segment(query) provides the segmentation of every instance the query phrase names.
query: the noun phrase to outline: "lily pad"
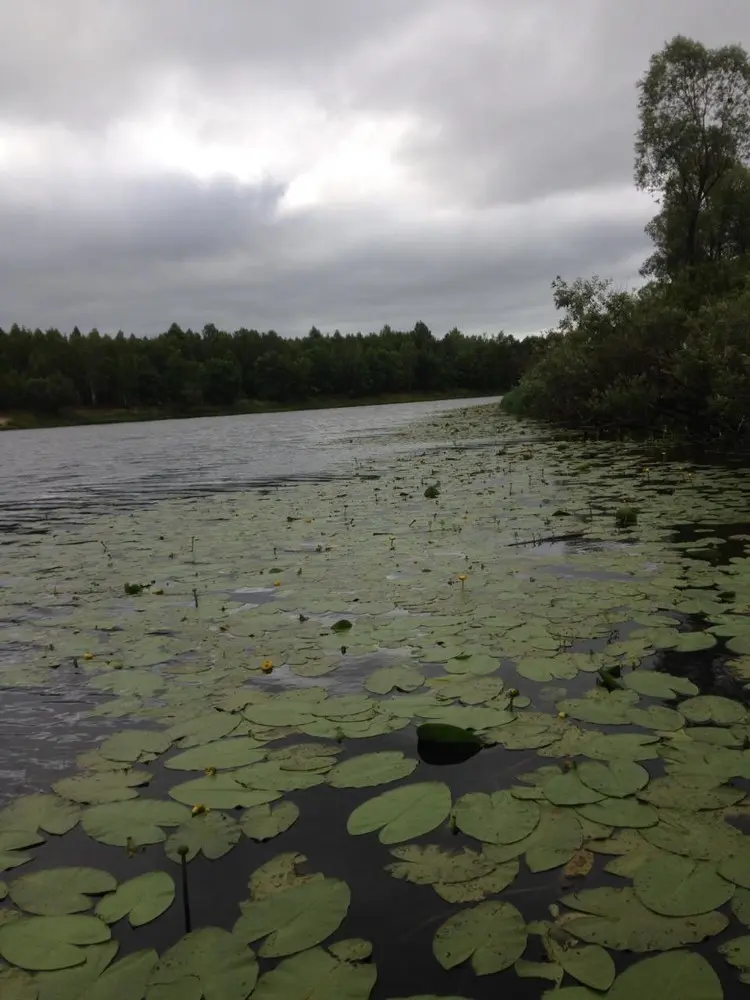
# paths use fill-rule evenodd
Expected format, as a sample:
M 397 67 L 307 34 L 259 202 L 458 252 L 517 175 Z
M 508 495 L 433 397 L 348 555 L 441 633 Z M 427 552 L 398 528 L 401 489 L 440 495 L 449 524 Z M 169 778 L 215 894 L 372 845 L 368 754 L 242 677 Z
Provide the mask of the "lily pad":
M 635 761 L 615 759 L 606 763 L 595 761 L 583 761 L 577 765 L 575 773 L 583 784 L 608 797 L 623 798 L 633 794 L 644 788 L 649 783 L 649 772 Z
M 627 673 L 622 680 L 625 687 L 642 695 L 665 699 L 673 699 L 681 695 L 691 696 L 699 694 L 699 688 L 686 678 L 679 677 L 659 671 L 653 670 L 640 669 Z
M 269 802 L 282 796 L 280 791 L 249 788 L 232 775 L 219 773 L 215 775 L 194 779 L 172 787 L 169 791 L 170 797 L 181 803 L 192 806 L 203 805 L 212 809 L 231 809 L 237 807 L 246 807 Z
M 496 863 L 486 855 L 477 853 L 465 848 L 455 852 L 447 851 L 436 845 L 407 845 L 392 850 L 391 854 L 401 860 L 386 866 L 386 870 L 394 877 L 422 885 L 438 883 L 448 884 L 465 882 L 488 874 L 496 868 Z
M 36 831 L 40 829 L 49 834 L 63 835 L 73 828 L 78 822 L 81 816 L 80 807 L 62 799 L 56 795 L 39 793 L 33 793 L 16 799 L 0 811 L 0 830 L 21 830 Z
M 89 895 L 99 895 L 113 891 L 117 885 L 116 879 L 109 872 L 87 867 L 62 867 L 43 870 L 17 878 L 10 884 L 9 891 L 10 899 L 20 908 L 35 915 L 59 916 L 85 911 L 93 905 Z
M 520 958 L 526 948 L 527 934 L 525 922 L 520 912 L 508 902 L 487 901 L 453 915 L 439 927 L 433 940 L 433 953 L 443 968 L 450 969 L 470 959 L 474 972 L 478 975 L 494 974 L 510 967 Z
M 377 971 L 373 963 L 355 963 L 340 959 L 321 948 L 311 948 L 280 963 L 261 977 L 253 994 L 253 1000 L 331 1000 L 336 997 L 342 1000 L 368 1000 L 376 981 Z
M 380 830 L 379 839 L 384 844 L 398 843 L 432 831 L 445 820 L 451 810 L 451 794 L 448 786 L 440 782 L 423 782 L 389 790 L 361 804 L 350 814 L 347 824 L 348 833 L 356 836 Z
M 127 802 L 119 802 L 93 806 L 84 812 L 82 822 L 83 830 L 94 839 L 109 845 L 123 847 L 135 847 L 164 842 L 166 835 L 163 827 L 178 826 L 190 817 L 190 812 L 183 805 L 155 800 L 138 800 Z
M 82 804 L 93 804 L 117 802 L 137 798 L 137 787 L 149 783 L 152 777 L 149 772 L 128 770 L 124 771 L 119 770 L 77 775 L 57 781 L 53 786 L 58 795 Z
M 746 709 L 742 704 L 725 697 L 713 695 L 701 695 L 680 702 L 680 710 L 687 720 L 695 724 L 702 724 L 711 723 L 724 726 L 734 725 L 743 722 L 746 716 Z
M 288 955 L 314 947 L 337 930 L 347 913 L 350 901 L 350 890 L 346 883 L 339 879 L 326 878 L 319 880 L 313 880 L 277 893 L 264 900 L 240 903 L 242 914 L 234 925 L 233 934 L 237 940 L 247 943 L 266 938 L 258 953 L 263 957 L 270 958 Z
M 96 917 L 85 915 L 67 915 L 63 916 L 34 916 L 11 921 L 0 925 L 0 954 L 6 961 L 23 969 L 34 971 L 63 969 L 83 964 L 86 958 L 85 946 L 108 941 L 111 935 L 108 926 Z
M 656 825 L 659 819 L 659 814 L 652 807 L 633 798 L 607 798 L 600 802 L 578 807 L 579 814 L 586 819 L 606 826 L 621 827 L 628 827 L 640 829 Z
M 245 1000 L 253 990 L 258 976 L 258 966 L 254 953 L 232 934 L 220 928 L 208 927 L 188 933 L 162 955 L 160 962 L 152 969 L 148 982 L 147 997 L 157 1000 L 186 999 L 203 997 L 207 1000 Z
M 118 961 L 105 970 L 93 984 L 88 987 L 80 1000 L 142 1000 L 146 993 L 146 985 L 154 968 L 158 961 L 158 955 L 153 948 L 135 952 Z M 44 994 L 40 992 L 40 1000 L 46 1000 Z
M 193 747 L 168 759 L 164 763 L 166 768 L 178 770 L 195 770 L 204 771 L 209 768 L 220 770 L 236 768 L 262 761 L 267 755 L 260 742 L 250 737 L 240 736 L 223 739 Z
M 667 854 L 644 863 L 634 874 L 634 889 L 639 900 L 653 912 L 666 916 L 686 917 L 706 913 L 721 906 L 729 900 L 734 892 L 734 886 L 719 875 L 713 865 L 676 855 Z
M 704 957 L 698 954 L 685 951 L 677 951 L 645 959 L 629 967 L 617 977 L 607 996 L 607 1000 L 632 1000 L 636 997 L 640 1000 L 663 1000 L 667 997 L 678 997 L 682 1000 L 722 1000 L 723 992 L 719 978 Z
M 457 801 L 454 812 L 456 824 L 460 830 L 470 836 L 490 844 L 512 844 L 529 836 L 539 823 L 540 811 L 536 802 L 516 799 L 507 791 L 499 791 L 491 794 L 471 793 L 463 796 Z
M 181 849 L 187 848 L 186 861 L 190 861 L 200 853 L 209 860 L 215 860 L 227 854 L 239 841 L 241 834 L 240 826 L 235 819 L 221 812 L 211 811 L 191 816 L 171 833 L 165 844 L 166 855 L 174 862 L 181 863 L 182 858 Z
M 364 681 L 364 687 L 369 691 L 376 694 L 387 694 L 393 690 L 411 692 L 422 686 L 424 682 L 424 676 L 417 668 L 410 666 L 386 666 L 375 671 Z
M 242 818 L 240 826 L 243 833 L 251 839 L 258 841 L 266 841 L 284 832 L 294 824 L 299 816 L 299 809 L 292 801 L 284 800 L 276 805 L 262 804 L 247 809 Z
M 135 877 L 123 883 L 112 893 L 98 902 L 95 913 L 108 924 L 113 924 L 127 915 L 131 926 L 138 927 L 151 922 L 167 910 L 173 903 L 175 896 L 175 885 L 170 875 L 161 871 L 151 871 Z
M 607 948 L 636 952 L 665 951 L 696 943 L 721 933 L 729 923 L 728 918 L 718 911 L 687 917 L 667 917 L 655 913 L 642 904 L 632 888 L 614 888 L 609 886 L 585 890 L 563 897 L 562 903 L 578 913 L 565 915 L 561 925 L 575 937 L 586 942 L 599 944 Z
M 419 764 L 417 760 L 405 757 L 401 751 L 381 751 L 353 757 L 336 765 L 327 775 L 328 783 L 337 788 L 352 788 L 373 786 L 390 782 L 409 776 Z

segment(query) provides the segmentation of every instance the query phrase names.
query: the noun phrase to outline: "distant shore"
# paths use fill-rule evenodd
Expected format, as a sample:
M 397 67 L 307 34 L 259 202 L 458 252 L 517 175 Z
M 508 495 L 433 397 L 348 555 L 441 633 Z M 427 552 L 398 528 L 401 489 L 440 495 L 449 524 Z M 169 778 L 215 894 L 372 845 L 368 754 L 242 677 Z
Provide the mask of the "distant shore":
M 330 398 L 316 397 L 291 403 L 277 403 L 270 401 L 248 400 L 229 407 L 203 407 L 181 410 L 164 407 L 110 408 L 78 407 L 66 408 L 55 414 L 40 414 L 27 411 L 13 411 L 0 413 L 0 431 L 37 429 L 55 427 L 92 425 L 253 414 L 349 407 L 437 401 L 441 400 L 483 398 L 494 394 L 486 392 L 455 391 L 431 394 L 413 393 L 390 394 L 352 399 L 344 397 Z

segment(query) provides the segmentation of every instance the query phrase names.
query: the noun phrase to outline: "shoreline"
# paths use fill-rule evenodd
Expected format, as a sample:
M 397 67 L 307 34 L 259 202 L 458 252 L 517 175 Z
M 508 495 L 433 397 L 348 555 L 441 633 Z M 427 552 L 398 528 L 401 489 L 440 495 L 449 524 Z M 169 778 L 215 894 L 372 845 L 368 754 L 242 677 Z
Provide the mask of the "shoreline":
M 216 417 L 358 407 L 362 406 L 389 405 L 450 400 L 486 398 L 492 393 L 454 390 L 450 392 L 428 394 L 416 393 L 398 393 L 352 399 L 346 398 L 315 398 L 287 404 L 253 400 L 231 407 L 204 407 L 183 411 L 156 407 L 127 409 L 113 408 L 70 408 L 49 416 L 26 411 L 0 412 L 0 431 L 47 429 L 57 427 L 98 425 Z

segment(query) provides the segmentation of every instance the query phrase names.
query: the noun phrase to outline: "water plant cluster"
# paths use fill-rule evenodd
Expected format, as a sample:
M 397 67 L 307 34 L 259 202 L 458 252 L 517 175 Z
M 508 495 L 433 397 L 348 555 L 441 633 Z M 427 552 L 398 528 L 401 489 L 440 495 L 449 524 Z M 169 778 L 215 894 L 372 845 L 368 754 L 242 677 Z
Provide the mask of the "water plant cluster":
M 280 1000 L 518 997 L 721 1000 L 750 979 L 750 852 L 746 832 L 750 770 L 750 578 L 747 475 L 645 458 L 633 447 L 571 444 L 486 408 L 454 413 L 403 435 L 404 452 L 358 467 L 351 480 L 281 487 L 164 503 L 17 537 L 3 548 L 2 680 L 5 692 L 80 692 L 101 728 L 96 744 L 80 752 L 60 745 L 46 782 L 6 797 L 0 809 L 0 996 L 23 1000 Z

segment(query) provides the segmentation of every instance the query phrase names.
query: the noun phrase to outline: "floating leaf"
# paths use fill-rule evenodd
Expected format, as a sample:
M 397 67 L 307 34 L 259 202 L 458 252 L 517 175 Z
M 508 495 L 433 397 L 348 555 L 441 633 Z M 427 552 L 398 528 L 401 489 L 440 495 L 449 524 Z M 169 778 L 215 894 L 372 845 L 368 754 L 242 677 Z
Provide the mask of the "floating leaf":
M 729 964 L 742 970 L 740 978 L 743 983 L 748 984 L 750 981 L 750 936 L 743 936 L 726 942 L 719 946 L 718 950 L 725 958 Z
M 324 877 L 321 873 L 301 874 L 296 870 L 307 861 L 306 856 L 295 852 L 288 852 L 276 856 L 259 867 L 251 876 L 249 882 L 249 887 L 252 900 L 257 901 L 267 899 L 279 892 L 313 881 L 322 881 Z
M 607 990 L 612 984 L 615 978 L 615 964 L 607 951 L 599 945 L 587 945 L 575 947 L 555 941 L 550 935 L 545 942 L 551 960 L 557 964 L 569 975 L 584 985 L 597 990 Z
M 99 748 L 99 753 L 104 757 L 117 762 L 125 762 L 134 763 L 142 759 L 149 760 L 167 750 L 170 746 L 172 741 L 166 733 L 158 731 L 139 730 L 135 729 L 114 734 L 103 741 Z
M 597 802 L 605 797 L 603 793 L 595 790 L 583 783 L 577 774 L 576 769 L 552 775 L 543 782 L 541 788 L 545 796 L 550 803 L 557 806 L 577 806 Z
M 436 845 L 407 845 L 390 851 L 393 856 L 402 859 L 385 867 L 394 877 L 418 884 L 449 883 L 460 883 L 486 875 L 495 868 L 496 863 L 486 855 L 476 853 L 465 848 L 456 852 L 447 851 Z
M 586 755 L 592 758 L 603 760 L 625 759 L 639 761 L 658 758 L 657 748 L 653 745 L 658 743 L 658 737 L 631 733 L 610 735 L 598 734 L 592 735 L 586 744 L 585 751 Z
M 373 693 L 384 695 L 393 690 L 408 692 L 414 691 L 424 683 L 424 676 L 416 667 L 406 666 L 386 666 L 374 671 L 364 682 L 365 689 Z
M 521 914 L 514 906 L 505 902 L 487 901 L 455 914 L 439 927 L 433 940 L 433 953 L 443 968 L 450 969 L 471 958 L 473 971 L 478 975 L 492 974 L 510 967 L 523 953 L 526 947 L 527 935 L 525 923 Z
M 615 759 L 606 763 L 595 761 L 583 761 L 577 765 L 575 773 L 583 784 L 608 797 L 622 798 L 633 794 L 644 788 L 649 783 L 649 772 L 635 761 Z
M 190 861 L 199 853 L 209 860 L 215 860 L 227 854 L 239 841 L 241 833 L 240 827 L 235 819 L 221 812 L 211 811 L 191 816 L 170 834 L 165 844 L 165 852 L 172 861 L 180 863 L 182 859 L 180 848 L 187 848 L 186 861 Z
M 429 679 L 427 683 L 434 687 L 437 696 L 442 700 L 458 699 L 462 704 L 469 705 L 481 704 L 501 695 L 504 689 L 504 684 L 501 678 L 486 676 L 469 676 L 460 674 L 456 675 L 441 676 Z
M 166 734 L 171 741 L 178 741 L 180 748 L 190 748 L 229 736 L 240 725 L 241 719 L 239 715 L 211 710 L 191 719 L 181 723 L 177 723 L 166 730 Z
M 499 864 L 493 860 L 494 867 L 488 874 L 465 881 L 445 883 L 434 883 L 433 888 L 442 898 L 451 903 L 476 902 L 482 901 L 488 896 L 498 894 L 510 886 L 517 876 L 519 871 L 519 864 L 516 858 Z
M 350 814 L 347 824 L 348 833 L 356 836 L 380 830 L 379 838 L 382 844 L 390 844 L 411 839 L 431 831 L 446 819 L 451 809 L 451 794 L 448 786 L 440 782 L 424 782 L 392 789 L 364 802 Z
M 381 751 L 357 756 L 337 764 L 328 774 L 327 779 L 328 783 L 337 788 L 352 788 L 373 786 L 398 780 L 411 775 L 419 761 L 405 757 L 401 751 Z
M 563 874 L 565 878 L 583 878 L 591 871 L 594 861 L 594 856 L 592 852 L 586 849 L 579 849 L 573 856 L 563 869 Z
M 565 906 L 580 912 L 566 915 L 562 920 L 564 929 L 580 940 L 601 945 L 608 948 L 638 952 L 665 951 L 701 941 L 722 932 L 728 924 L 728 918 L 718 911 L 689 917 L 667 917 L 656 914 L 641 903 L 632 888 L 602 887 L 580 891 L 564 897 L 562 901 Z
M 19 908 L 37 915 L 59 916 L 85 911 L 93 904 L 90 895 L 98 895 L 113 891 L 117 885 L 116 879 L 109 872 L 87 867 L 64 867 L 43 870 L 17 878 L 11 883 L 9 893 L 12 900 Z
M 37 979 L 21 969 L 5 968 L 0 969 L 0 995 L 6 1000 L 38 1000 L 39 996 L 37 984 Z
M 79 821 L 81 814 L 79 807 L 52 794 L 34 793 L 17 798 L 0 811 L 0 830 L 21 830 L 36 831 L 40 829 L 50 834 L 63 835 L 73 828 Z
M 124 771 L 119 770 L 76 775 L 62 779 L 53 785 L 55 792 L 61 796 L 79 803 L 88 804 L 108 803 L 133 799 L 138 796 L 137 787 L 149 783 L 152 777 L 149 772 L 128 770 Z
M 583 833 L 579 819 L 571 810 L 544 806 L 540 811 L 540 822 L 532 834 L 518 845 L 524 852 L 527 866 L 533 872 L 547 871 L 569 863 L 583 844 Z
M 32 981 L 35 990 L 31 996 L 32 1000 L 37 1000 L 37 989 L 39 1000 L 77 1000 L 87 992 L 105 971 L 116 955 L 119 945 L 117 941 L 108 941 L 101 944 L 91 945 L 85 949 L 85 962 L 81 965 L 54 971 L 39 972 Z M 5 997 L 0 980 L 0 996 Z
M 290 828 L 296 821 L 299 816 L 299 809 L 293 802 L 286 800 L 275 806 L 263 804 L 249 808 L 243 815 L 240 826 L 243 833 L 250 838 L 257 841 L 265 841 L 271 839 Z
M 700 695 L 680 702 L 680 710 L 686 719 L 695 724 L 701 724 L 712 723 L 725 726 L 737 724 L 745 720 L 746 710 L 742 704 L 725 697 L 713 695 Z
M 38 845 L 44 842 L 44 838 L 35 832 L 29 832 L 22 830 L 0 830 L 0 872 L 11 870 L 24 864 L 31 860 L 31 856 L 19 853 L 20 849 Z
M 717 975 L 707 961 L 701 955 L 684 951 L 676 951 L 645 959 L 629 967 L 617 977 L 607 996 L 607 1000 L 663 1000 L 667 997 L 678 997 L 682 1000 L 723 1000 L 723 991 Z
M 166 768 L 180 770 L 196 770 L 203 771 L 210 767 L 219 770 L 236 768 L 262 761 L 266 755 L 261 743 L 250 737 L 241 736 L 223 739 L 193 747 L 168 759 L 164 763 Z
M 233 936 L 247 944 L 262 938 L 266 938 L 258 953 L 267 958 L 286 956 L 315 946 L 337 930 L 346 915 L 350 901 L 350 890 L 346 883 L 339 879 L 325 878 L 320 880 L 311 881 L 275 894 L 264 900 L 240 903 L 242 914 L 234 925 Z
M 629 721 L 635 725 L 665 732 L 680 730 L 686 721 L 680 712 L 665 706 L 655 705 L 650 705 L 646 708 L 630 708 L 627 713 Z
M 354 963 L 340 959 L 321 948 L 313 948 L 283 961 L 262 976 L 253 994 L 253 1000 L 336 1000 L 368 1000 L 376 981 L 377 971 L 375 965 L 370 963 Z
M 281 796 L 281 791 L 250 789 L 231 774 L 220 773 L 190 780 L 172 787 L 169 791 L 170 797 L 181 803 L 192 806 L 203 805 L 213 809 L 231 809 L 237 807 L 247 807 L 272 801 Z
M 265 790 L 288 791 L 314 787 L 322 783 L 326 779 L 322 773 L 311 771 L 292 770 L 284 767 L 282 762 L 276 760 L 257 764 L 239 770 L 233 773 L 231 778 L 241 784 L 245 785 L 254 790 Z M 254 803 L 246 803 L 248 805 L 256 804 L 259 800 Z
M 711 864 L 675 855 L 667 854 L 644 863 L 634 875 L 634 890 L 640 901 L 654 912 L 666 916 L 678 916 L 685 917 L 706 913 L 726 903 L 734 893 L 734 886 L 722 878 Z
M 132 953 L 106 969 L 94 984 L 90 986 L 79 1000 L 141 1000 L 146 994 L 146 985 L 154 968 L 158 961 L 158 955 L 152 948 Z M 42 993 L 39 1000 L 47 1000 Z
M 651 844 L 665 851 L 699 860 L 711 860 L 718 861 L 727 856 L 745 852 L 745 837 L 740 831 L 707 812 L 697 813 L 686 813 L 662 808 L 659 812 L 659 824 L 642 830 L 642 836 Z
M 580 815 L 589 820 L 608 826 L 620 827 L 643 828 L 655 825 L 659 819 L 658 813 L 651 807 L 632 798 L 608 798 L 600 802 L 582 806 L 578 808 Z
M 328 946 L 328 951 L 336 957 L 342 960 L 352 962 L 364 961 L 369 958 L 372 953 L 372 946 L 371 942 L 361 939 L 347 939 Z
M 680 810 L 688 812 L 726 808 L 744 799 L 744 792 L 737 788 L 721 785 L 718 779 L 709 776 L 693 775 L 681 777 L 676 774 L 652 780 L 648 787 L 638 792 L 638 798 L 659 808 Z
M 170 907 L 175 897 L 175 885 L 170 875 L 159 870 L 142 874 L 122 883 L 114 892 L 98 902 L 95 913 L 108 924 L 113 924 L 127 915 L 131 926 L 138 927 L 148 923 L 157 918 Z
M 0 955 L 10 963 L 24 969 L 35 971 L 63 969 L 83 964 L 87 956 L 83 946 L 101 943 L 110 939 L 110 929 L 98 918 L 87 915 L 63 916 L 35 916 L 19 919 L 0 925 Z
M 512 844 L 529 836 L 539 823 L 540 815 L 539 807 L 535 802 L 518 800 L 507 791 L 499 791 L 491 794 L 471 793 L 463 796 L 457 801 L 454 812 L 456 825 L 466 834 L 491 844 Z
M 692 696 L 698 694 L 699 690 L 694 683 L 685 678 L 654 670 L 639 669 L 628 673 L 622 679 L 625 687 L 642 695 L 665 699 L 673 699 L 680 695 Z
M 254 953 L 232 934 L 222 929 L 207 927 L 188 933 L 163 954 L 160 961 L 150 974 L 147 996 L 150 1000 L 177 1000 L 203 997 L 207 1000 L 245 1000 L 253 990 L 258 976 L 258 966 Z
M 155 800 L 137 800 L 128 802 L 120 802 L 94 806 L 84 812 L 82 822 L 83 829 L 92 838 L 108 845 L 124 847 L 129 846 L 135 847 L 162 842 L 166 837 L 163 827 L 178 826 L 190 817 L 190 812 L 183 805 Z

